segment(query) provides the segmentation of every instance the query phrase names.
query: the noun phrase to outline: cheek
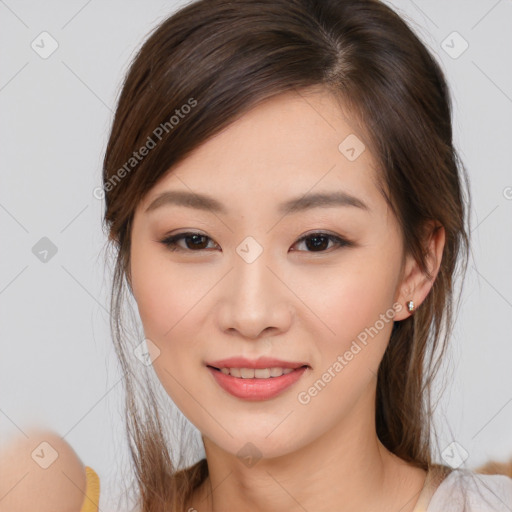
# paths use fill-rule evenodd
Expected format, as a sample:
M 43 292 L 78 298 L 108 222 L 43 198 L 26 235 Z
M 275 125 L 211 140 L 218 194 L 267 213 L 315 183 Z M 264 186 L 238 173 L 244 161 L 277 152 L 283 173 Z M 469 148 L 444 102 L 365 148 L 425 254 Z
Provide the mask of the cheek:
M 192 279 L 190 273 L 180 272 L 179 266 L 171 266 L 164 256 L 157 254 L 154 248 L 145 248 L 142 243 L 132 249 L 131 265 L 133 294 L 137 304 L 139 314 L 144 330 L 144 334 L 158 349 L 152 365 L 154 371 L 167 393 L 179 409 L 187 416 L 194 410 L 190 396 L 201 396 L 192 379 L 186 377 L 194 371 L 192 365 L 200 365 L 200 359 L 193 360 L 193 342 L 198 337 L 194 329 L 199 329 L 200 323 L 193 321 L 194 306 L 209 287 L 197 279 Z
M 146 336 L 150 339 L 154 337 L 156 344 L 164 343 L 167 338 L 171 340 L 182 325 L 186 324 L 187 317 L 201 297 L 205 295 L 210 285 L 199 277 L 183 271 L 178 264 L 171 265 L 165 256 L 160 250 L 140 244 L 132 250 L 131 266 L 133 291 Z
M 340 266 L 317 270 L 314 282 L 306 276 L 301 278 L 299 295 L 307 306 L 303 311 L 309 318 L 314 318 L 314 322 L 301 324 L 305 326 L 311 326 L 310 339 L 315 341 L 320 359 L 309 383 L 300 390 L 303 394 L 298 397 L 300 404 L 309 404 L 308 410 L 317 414 L 344 414 L 363 393 L 372 386 L 392 331 L 395 311 L 393 305 L 397 264 L 393 255 L 372 249 L 365 252 L 360 250 L 355 258 L 347 257 Z
M 132 279 L 134 296 L 137 303 L 139 314 L 147 337 L 156 341 L 161 337 L 162 333 L 171 328 L 173 324 L 173 319 L 170 315 L 175 309 L 176 294 L 171 286 L 168 275 L 164 271 L 159 271 L 159 267 L 146 260 L 138 260 L 136 254 L 132 261 Z M 176 282 L 172 284 L 176 287 Z
M 325 301 L 320 313 L 322 320 L 328 327 L 323 336 L 315 336 L 317 349 L 320 359 L 311 376 L 297 392 L 296 398 L 302 413 L 314 417 L 323 417 L 326 424 L 336 424 L 354 411 L 359 402 L 363 410 L 371 410 L 376 376 L 388 343 L 393 326 L 394 311 L 389 300 L 392 295 L 384 286 L 380 287 L 368 281 L 367 286 L 361 286 L 363 281 L 354 276 L 335 284 L 344 286 L 326 290 L 332 301 Z
M 374 254 L 366 255 L 360 252 L 355 257 L 343 259 L 342 265 L 319 267 L 314 270 L 314 275 L 307 272 L 297 272 L 291 279 L 294 284 L 293 290 L 304 302 L 303 312 L 309 317 L 314 318 L 325 333 L 323 340 L 332 340 L 332 344 L 337 346 L 345 344 L 378 321 L 382 313 L 392 317 L 392 308 L 395 291 L 396 266 L 392 259 L 388 259 L 381 253 L 382 258 L 376 258 Z

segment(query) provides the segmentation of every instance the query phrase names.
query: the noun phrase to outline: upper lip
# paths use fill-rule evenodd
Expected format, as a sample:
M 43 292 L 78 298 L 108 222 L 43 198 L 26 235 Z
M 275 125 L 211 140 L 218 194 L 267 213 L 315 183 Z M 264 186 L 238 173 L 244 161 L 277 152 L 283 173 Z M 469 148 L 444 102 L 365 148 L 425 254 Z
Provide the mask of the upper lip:
M 244 357 L 234 357 L 215 361 L 207 362 L 205 365 L 220 369 L 223 368 L 247 368 L 260 369 L 276 367 L 285 368 L 291 368 L 295 369 L 304 366 L 310 366 L 305 362 L 297 362 L 285 361 L 273 358 L 261 357 L 255 360 L 250 360 Z

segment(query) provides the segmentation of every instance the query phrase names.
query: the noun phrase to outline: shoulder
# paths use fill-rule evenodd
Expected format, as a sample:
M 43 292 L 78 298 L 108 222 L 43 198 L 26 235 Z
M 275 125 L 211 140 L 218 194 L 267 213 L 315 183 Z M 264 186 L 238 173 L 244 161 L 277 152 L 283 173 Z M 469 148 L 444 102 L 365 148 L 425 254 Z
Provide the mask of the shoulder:
M 81 511 L 88 483 L 93 479 L 71 446 L 58 434 L 49 430 L 33 429 L 25 435 L 18 435 L 10 439 L 6 444 L 3 440 L 0 453 L 0 512 L 10 512 L 30 510 L 37 510 L 41 512 L 60 512 Z
M 439 486 L 430 501 L 427 512 L 485 512 L 489 511 L 498 512 L 509 512 L 512 508 L 512 478 L 504 475 L 485 475 L 462 469 L 458 469 L 450 472 Z

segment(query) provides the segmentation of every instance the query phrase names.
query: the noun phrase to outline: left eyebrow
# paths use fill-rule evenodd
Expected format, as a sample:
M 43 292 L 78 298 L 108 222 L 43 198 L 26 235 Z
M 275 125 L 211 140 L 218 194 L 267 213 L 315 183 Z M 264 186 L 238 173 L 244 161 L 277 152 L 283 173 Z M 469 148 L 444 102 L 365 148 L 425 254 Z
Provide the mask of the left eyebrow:
M 283 214 L 289 214 L 320 207 L 321 208 L 348 206 L 359 208 L 368 212 L 371 211 L 367 204 L 360 199 L 340 190 L 335 192 L 327 192 L 311 194 L 308 194 L 301 197 L 289 200 L 279 205 L 279 212 Z

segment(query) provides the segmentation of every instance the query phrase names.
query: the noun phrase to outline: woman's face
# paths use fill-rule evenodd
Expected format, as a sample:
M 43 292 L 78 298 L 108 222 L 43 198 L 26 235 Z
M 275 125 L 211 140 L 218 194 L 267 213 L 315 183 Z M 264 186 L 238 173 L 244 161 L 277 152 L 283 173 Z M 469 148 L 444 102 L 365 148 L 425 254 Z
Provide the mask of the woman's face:
M 406 316 L 401 289 L 402 241 L 397 222 L 377 187 L 375 164 L 369 150 L 362 147 L 362 137 L 344 118 L 337 103 L 326 92 L 284 94 L 260 104 L 181 162 L 149 192 L 135 213 L 132 234 L 131 265 L 132 287 L 157 375 L 173 401 L 205 437 L 227 453 L 242 454 L 249 450 L 268 458 L 290 453 L 315 441 L 323 442 L 333 435 L 357 435 L 374 427 L 375 378 L 395 320 Z M 225 374 L 207 365 L 238 356 L 253 362 L 266 357 L 286 362 L 263 362 L 263 366 L 276 368 L 288 363 L 307 364 L 280 377 L 269 377 L 269 371 L 257 372 L 257 380 L 250 380 L 251 372 Z M 231 362 L 233 368 L 248 367 L 251 363 Z M 172 236 L 190 233 L 166 246 Z

